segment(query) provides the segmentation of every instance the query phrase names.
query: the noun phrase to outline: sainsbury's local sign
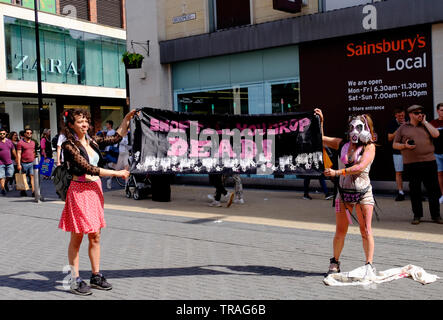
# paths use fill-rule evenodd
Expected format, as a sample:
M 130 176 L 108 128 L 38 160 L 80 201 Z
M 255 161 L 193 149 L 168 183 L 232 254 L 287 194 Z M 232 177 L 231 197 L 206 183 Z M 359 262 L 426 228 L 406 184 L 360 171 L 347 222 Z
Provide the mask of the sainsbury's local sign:
M 49 58 L 43 61 L 42 60 L 40 67 L 42 72 L 46 72 L 57 74 L 63 74 L 75 76 L 79 76 L 78 70 L 74 62 L 70 61 L 64 64 L 61 59 Z M 32 72 L 37 70 L 37 60 L 32 58 L 28 55 L 20 55 L 14 54 L 14 68 L 18 70 L 23 70 L 27 71 Z

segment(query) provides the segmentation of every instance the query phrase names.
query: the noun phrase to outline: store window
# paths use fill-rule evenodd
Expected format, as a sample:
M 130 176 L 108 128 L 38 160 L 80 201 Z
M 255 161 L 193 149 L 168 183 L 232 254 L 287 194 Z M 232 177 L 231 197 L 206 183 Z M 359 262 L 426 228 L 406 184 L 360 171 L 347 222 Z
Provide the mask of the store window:
M 39 11 L 47 12 L 56 14 L 56 0 L 39 0 L 38 3 L 38 7 Z M 27 8 L 34 9 L 34 0 L 19 0 L 21 1 L 16 1 L 16 5 L 21 3 L 22 6 Z
M 178 110 L 181 112 L 187 112 L 203 114 L 248 114 L 248 88 L 230 88 L 228 89 L 214 90 L 179 94 L 177 95 L 178 105 Z
M 215 10 L 216 8 L 216 25 L 218 30 L 221 29 L 231 28 L 239 26 L 251 24 L 250 0 L 216 0 Z
M 381 0 L 321 0 L 320 4 L 323 9 L 323 11 L 326 11 L 338 9 L 355 6 L 370 3 L 377 2 Z
M 38 104 L 27 104 L 23 103 L 23 121 L 24 129 L 29 129 L 33 130 L 32 138 L 39 141 L 40 137 L 40 129 L 42 130 L 46 128 L 50 128 L 49 113 L 49 105 L 43 105 L 43 109 L 40 113 Z
M 64 105 L 64 109 L 81 109 L 86 110 L 90 112 L 90 106 L 88 105 Z
M 126 47 L 126 42 L 122 40 L 65 28 L 52 26 L 40 23 L 40 38 L 42 81 L 57 83 L 63 83 L 114 88 L 126 88 L 125 67 L 121 60 L 121 56 Z M 37 69 L 35 43 L 35 30 L 33 22 L 4 16 L 7 69 L 7 79 L 14 80 L 36 81 L 37 75 Z
M 117 129 L 120 125 L 124 117 L 123 116 L 123 106 L 100 106 L 101 122 L 101 128 L 106 131 L 106 123 L 109 119 L 113 121 L 113 129 Z
M 101 24 L 121 28 L 122 26 L 122 0 L 108 0 L 104 1 L 102 0 L 97 2 L 97 19 L 99 24 Z
M 5 105 L 4 103 L 0 103 L 0 128 L 6 129 L 8 133 L 9 131 L 10 133 L 10 121 L 9 114 L 7 113 L 5 113 Z
M 280 113 L 295 112 L 299 110 L 300 104 L 300 97 L 299 82 L 289 82 L 291 83 L 275 84 L 271 85 L 272 109 L 272 113 Z

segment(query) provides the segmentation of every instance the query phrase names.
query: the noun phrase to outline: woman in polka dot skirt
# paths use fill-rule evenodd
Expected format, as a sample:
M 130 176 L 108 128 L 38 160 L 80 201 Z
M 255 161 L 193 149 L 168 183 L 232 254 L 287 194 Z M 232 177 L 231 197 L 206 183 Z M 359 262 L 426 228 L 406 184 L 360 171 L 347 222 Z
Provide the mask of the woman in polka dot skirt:
M 129 124 L 135 113 L 134 109 L 126 115 L 121 125 L 113 136 L 102 137 L 89 135 L 90 123 L 90 115 L 88 111 L 81 109 L 69 109 L 64 113 L 65 123 L 64 133 L 66 140 L 62 146 L 65 161 L 73 178 L 69 187 L 64 208 L 60 219 L 59 228 L 71 234 L 68 252 L 68 258 L 71 269 L 71 292 L 81 295 L 88 295 L 92 294 L 90 287 L 103 290 L 109 290 L 113 288 L 100 272 L 100 230 L 106 226 L 104 215 L 104 203 L 102 187 L 100 177 L 121 177 L 127 179 L 129 175 L 128 170 L 108 170 L 100 167 L 103 163 L 100 150 L 106 146 L 116 144 L 127 134 Z M 89 287 L 79 276 L 79 252 L 84 234 L 88 234 L 89 244 L 88 250 L 92 271 Z

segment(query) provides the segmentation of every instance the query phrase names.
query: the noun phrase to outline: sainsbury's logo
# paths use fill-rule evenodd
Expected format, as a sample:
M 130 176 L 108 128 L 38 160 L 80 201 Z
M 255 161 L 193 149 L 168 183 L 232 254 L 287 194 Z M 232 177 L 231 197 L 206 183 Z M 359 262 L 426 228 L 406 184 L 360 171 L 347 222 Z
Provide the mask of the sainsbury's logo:
M 389 40 L 383 39 L 380 41 L 372 43 L 367 43 L 365 40 L 361 43 L 357 44 L 353 42 L 347 44 L 346 46 L 347 54 L 346 52 L 347 57 L 370 55 L 382 54 L 386 53 L 403 51 L 409 53 L 413 52 L 416 48 L 422 48 L 426 47 L 426 38 L 424 35 L 418 34 L 415 37 L 395 40 Z

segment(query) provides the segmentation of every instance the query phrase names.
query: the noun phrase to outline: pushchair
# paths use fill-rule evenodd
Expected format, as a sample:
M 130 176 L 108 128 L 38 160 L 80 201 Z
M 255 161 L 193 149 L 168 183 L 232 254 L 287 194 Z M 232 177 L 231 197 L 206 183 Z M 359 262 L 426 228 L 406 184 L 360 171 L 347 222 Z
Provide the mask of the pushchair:
M 131 198 L 131 197 L 135 200 L 139 200 L 145 198 L 150 194 L 152 194 L 152 184 L 150 180 L 148 175 L 144 174 L 145 175 L 139 174 L 131 174 L 125 184 L 125 193 L 127 198 Z

